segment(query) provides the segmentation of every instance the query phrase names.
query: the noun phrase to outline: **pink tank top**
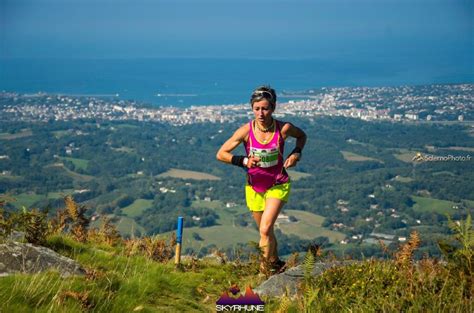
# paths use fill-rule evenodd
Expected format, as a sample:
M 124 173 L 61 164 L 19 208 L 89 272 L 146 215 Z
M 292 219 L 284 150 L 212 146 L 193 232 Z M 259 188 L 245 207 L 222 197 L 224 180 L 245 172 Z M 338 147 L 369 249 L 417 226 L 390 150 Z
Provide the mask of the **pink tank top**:
M 275 130 L 271 139 L 268 143 L 263 143 L 257 140 L 254 134 L 253 121 L 249 122 L 250 131 L 248 140 L 245 145 L 245 149 L 248 156 L 253 155 L 260 157 L 259 166 L 251 168 L 247 170 L 247 176 L 248 182 L 256 192 L 264 192 L 275 185 L 286 183 L 289 179 L 288 175 L 283 166 L 284 140 L 281 135 L 279 122 L 275 120 L 276 125 Z

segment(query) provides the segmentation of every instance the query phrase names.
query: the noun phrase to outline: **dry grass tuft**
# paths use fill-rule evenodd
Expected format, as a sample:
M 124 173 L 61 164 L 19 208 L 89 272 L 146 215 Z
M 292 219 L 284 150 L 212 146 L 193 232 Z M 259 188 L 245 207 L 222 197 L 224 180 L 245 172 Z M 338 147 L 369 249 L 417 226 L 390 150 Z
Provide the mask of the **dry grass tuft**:
M 396 263 L 400 266 L 406 266 L 410 264 L 411 264 L 413 258 L 413 254 L 415 250 L 419 247 L 421 241 L 419 235 L 416 231 L 415 231 L 410 234 L 410 236 L 409 241 L 401 247 L 399 251 L 396 254 L 395 259 Z
M 63 291 L 59 296 L 59 304 L 63 304 L 66 299 L 71 298 L 78 301 L 83 309 L 85 310 L 89 310 L 93 308 L 93 304 L 91 300 L 89 298 L 89 292 L 85 292 L 67 291 Z
M 125 251 L 126 255 L 130 256 L 135 255 L 143 255 L 154 261 L 161 262 L 166 262 L 172 259 L 174 254 L 174 247 L 176 244 L 176 237 L 174 233 L 170 237 L 168 244 L 165 240 L 158 237 L 150 237 L 136 238 L 128 239 L 124 241 L 125 247 Z

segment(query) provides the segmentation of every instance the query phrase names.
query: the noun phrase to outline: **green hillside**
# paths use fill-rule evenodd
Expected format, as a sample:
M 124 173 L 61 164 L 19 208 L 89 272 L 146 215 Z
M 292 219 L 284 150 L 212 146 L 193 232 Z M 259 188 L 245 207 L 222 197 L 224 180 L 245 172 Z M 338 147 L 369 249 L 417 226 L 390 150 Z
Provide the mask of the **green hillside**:
M 296 217 L 297 222 L 289 223 L 279 223 L 279 228 L 286 234 L 293 234 L 298 236 L 304 239 L 312 239 L 321 236 L 328 237 L 329 241 L 334 243 L 343 239 L 347 236 L 340 232 L 333 231 L 321 226 L 324 220 L 324 216 L 317 215 L 309 212 L 294 210 L 285 210 L 285 215 L 290 215 Z
M 227 207 L 220 201 L 193 201 L 192 207 L 209 208 L 213 209 L 218 215 L 217 225 L 208 227 L 187 227 L 184 229 L 183 242 L 183 248 L 189 247 L 198 252 L 204 247 L 211 245 L 215 245 L 218 249 L 224 249 L 229 247 L 233 247 L 239 243 L 246 244 L 250 241 L 258 241 L 259 235 L 255 223 L 248 213 L 248 209 L 244 206 L 239 206 Z M 329 241 L 333 243 L 345 238 L 345 234 L 327 229 L 321 225 L 324 220 L 324 217 L 308 212 L 293 210 L 284 210 L 285 214 L 293 216 L 297 218 L 298 222 L 292 222 L 278 223 L 277 229 L 279 229 L 286 235 L 294 235 L 304 239 L 313 239 L 320 236 L 328 237 Z M 244 226 L 239 225 L 236 221 L 242 214 L 248 214 L 246 220 L 248 224 Z M 167 237 L 173 232 L 167 232 L 159 235 Z M 195 236 L 201 239 L 196 241 Z
M 216 152 L 242 121 L 231 122 L 225 127 L 219 123 L 196 123 L 174 127 L 161 123 L 132 121 L 78 120 L 44 123 L 5 120 L 2 124 L 0 162 L 0 197 L 15 197 L 18 201 L 9 201 L 7 209 L 13 211 L 23 208 L 48 208 L 52 216 L 61 205 L 60 194 L 76 192 L 75 199 L 87 208 L 89 216 L 112 216 L 124 235 L 138 234 L 151 235 L 168 232 L 174 228 L 178 214 L 184 216 L 194 241 L 186 243 L 188 247 L 216 246 L 230 248 L 253 237 L 254 225 L 251 215 L 245 207 L 245 173 L 242 169 L 216 161 Z M 382 121 L 363 121 L 349 118 L 323 116 L 312 119 L 287 115 L 289 122 L 302 127 L 309 137 L 300 163 L 288 171 L 292 179 L 292 194 L 285 208 L 314 214 L 297 219 L 297 223 L 279 223 L 278 236 L 288 243 L 284 255 L 308 245 L 316 237 L 327 237 L 330 241 L 322 240 L 336 250 L 341 238 L 347 239 L 352 257 L 382 256 L 377 246 L 367 247 L 362 244 L 374 232 L 407 237 L 411 231 L 422 225 L 425 251 L 431 255 L 440 256 L 434 236 L 426 229 L 436 229 L 436 234 L 449 235 L 445 213 L 450 213 L 458 221 L 473 212 L 474 191 L 472 159 L 461 162 L 411 162 L 415 153 L 442 155 L 467 156 L 474 148 L 471 125 L 464 123 L 441 124 L 435 123 L 394 123 Z M 291 150 L 295 141 L 288 140 L 285 150 L 285 157 Z M 231 229 L 222 235 L 222 226 Z M 218 240 L 210 237 L 215 235 L 222 237 Z
M 247 287 L 255 289 L 269 277 L 258 273 L 259 264 L 257 251 L 250 252 L 246 259 L 228 260 L 221 251 L 215 255 L 224 262 L 183 257 L 179 267 L 173 263 L 175 247 L 173 241 L 149 237 L 127 240 L 116 236 L 113 226 L 94 231 L 83 227 L 87 235 L 77 229 L 85 226 L 82 213 L 73 202 L 67 202 L 67 210 L 61 212 L 67 220 L 66 224 L 75 228 L 65 232 L 43 214 L 36 211 L 7 215 L 0 206 L 0 223 L 26 232 L 26 237 L 78 262 L 86 270 L 84 275 L 62 277 L 55 271 L 30 274 L 16 274 L 0 277 L 0 312 L 215 312 L 217 299 L 235 285 L 243 291 Z M 385 308 L 387 312 L 471 312 L 474 304 L 472 283 L 474 250 L 474 231 L 470 216 L 459 224 L 450 223 L 456 242 L 445 242 L 440 246 L 445 256 L 445 262 L 427 258 L 415 262 L 414 255 L 420 244 L 420 238 L 417 233 L 412 233 L 407 243 L 396 250 L 385 249 L 386 259 L 368 259 L 327 269 L 318 276 L 309 275 L 317 262 L 334 262 L 334 257 L 320 250 L 307 252 L 301 265 L 305 274 L 295 296 L 268 297 L 262 296 L 266 312 L 339 312 L 343 311 L 372 312 Z M 0 232 L 0 248 L 11 230 L 7 227 L 7 232 Z M 290 268 L 298 265 L 297 258 L 287 260 Z

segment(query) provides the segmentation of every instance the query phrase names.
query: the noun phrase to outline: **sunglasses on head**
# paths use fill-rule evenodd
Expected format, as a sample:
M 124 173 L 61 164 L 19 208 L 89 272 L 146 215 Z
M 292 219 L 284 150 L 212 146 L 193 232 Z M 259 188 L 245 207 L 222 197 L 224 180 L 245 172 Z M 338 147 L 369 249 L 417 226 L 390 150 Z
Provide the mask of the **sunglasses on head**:
M 257 90 L 252 93 L 252 99 L 258 98 L 262 97 L 270 101 L 271 102 L 275 101 L 274 100 L 272 93 L 268 91 L 264 90 Z

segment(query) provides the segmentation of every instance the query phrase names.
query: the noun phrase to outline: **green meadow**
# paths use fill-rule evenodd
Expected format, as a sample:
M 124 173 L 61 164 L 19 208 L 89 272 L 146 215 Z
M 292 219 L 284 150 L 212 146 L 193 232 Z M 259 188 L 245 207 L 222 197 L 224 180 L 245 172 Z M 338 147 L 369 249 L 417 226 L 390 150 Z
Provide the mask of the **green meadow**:
M 346 151 L 340 151 L 344 158 L 345 159 L 348 161 L 358 162 L 365 161 L 375 161 L 383 163 L 383 162 L 377 159 L 365 156 L 360 155 L 352 152 Z
M 13 140 L 15 139 L 28 137 L 33 135 L 32 131 L 28 129 L 24 129 L 19 132 L 15 133 L 0 133 L 0 140 Z
M 309 177 L 312 175 L 304 172 L 300 172 L 292 170 L 287 170 L 288 174 L 293 182 L 299 180 L 303 178 Z
M 132 237 L 132 236 L 145 234 L 145 229 L 134 220 L 133 218 L 125 216 L 106 215 L 106 217 L 113 220 L 113 223 L 122 236 L 127 237 Z M 102 223 L 102 219 L 100 218 L 90 223 L 92 228 L 99 229 Z
M 416 152 L 408 150 L 409 149 L 399 149 L 399 153 L 395 153 L 393 154 L 395 158 L 406 163 L 411 163 L 413 158 L 416 154 Z
M 64 164 L 60 163 L 53 163 L 55 164 L 51 164 L 44 167 L 49 168 L 54 168 L 60 171 L 64 171 L 66 174 L 72 178 L 77 181 L 85 181 L 85 182 L 93 180 L 94 178 L 93 176 L 76 173 L 77 172 L 72 171 L 64 166 Z
M 228 208 L 220 201 L 196 201 L 192 203 L 192 207 L 203 207 L 213 209 L 219 216 L 217 221 L 218 225 L 203 228 L 199 227 L 190 227 L 184 229 L 183 240 L 183 247 L 192 247 L 195 251 L 199 251 L 202 247 L 214 244 L 218 248 L 225 248 L 236 245 L 238 243 L 247 243 L 251 241 L 259 242 L 259 234 L 250 213 L 246 207 L 240 205 Z M 286 235 L 295 235 L 303 239 L 313 239 L 320 236 L 326 236 L 332 243 L 337 242 L 345 238 L 345 234 L 327 229 L 321 226 L 325 217 L 308 212 L 296 210 L 284 210 L 283 214 L 295 216 L 298 220 L 296 223 L 279 223 L 277 227 Z M 250 222 L 245 228 L 235 223 L 236 216 L 247 213 Z M 203 240 L 195 240 L 192 233 L 198 234 Z M 171 232 L 167 232 L 159 235 L 169 236 Z
M 136 199 L 133 203 L 126 207 L 124 207 L 121 212 L 132 218 L 139 216 L 147 209 L 151 207 L 152 207 L 153 200 L 140 199 Z
M 64 160 L 66 160 L 72 162 L 77 169 L 81 169 L 86 170 L 89 163 L 89 160 L 77 158 L 67 157 L 59 157 L 59 159 Z
M 35 203 L 39 201 L 50 199 L 56 199 L 63 198 L 66 194 L 70 194 L 73 190 L 63 190 L 65 191 L 51 192 L 44 194 L 37 194 L 32 192 L 30 193 L 25 193 L 10 195 L 5 195 L 7 194 L 0 195 L 0 200 L 3 196 L 11 200 L 7 202 L 9 202 L 18 209 L 24 208 L 29 208 Z
M 166 172 L 157 175 L 157 177 L 168 177 L 184 179 L 203 180 L 220 180 L 220 178 L 214 175 L 202 172 L 186 170 L 172 168 Z
M 413 210 L 420 212 L 435 212 L 441 214 L 452 214 L 457 210 L 452 207 L 458 204 L 451 201 L 442 200 L 431 198 L 415 196 L 411 196 L 414 202 L 416 202 L 413 206 Z
M 329 241 L 333 243 L 338 242 L 346 237 L 346 235 L 340 232 L 330 230 L 321 226 L 325 218 L 322 216 L 314 214 L 310 212 L 303 211 L 297 210 L 285 210 L 284 214 L 293 216 L 299 221 L 291 223 L 279 223 L 278 227 L 287 235 L 292 234 L 296 235 L 303 239 L 313 239 L 316 237 L 323 236 L 328 237 Z

